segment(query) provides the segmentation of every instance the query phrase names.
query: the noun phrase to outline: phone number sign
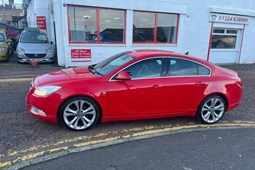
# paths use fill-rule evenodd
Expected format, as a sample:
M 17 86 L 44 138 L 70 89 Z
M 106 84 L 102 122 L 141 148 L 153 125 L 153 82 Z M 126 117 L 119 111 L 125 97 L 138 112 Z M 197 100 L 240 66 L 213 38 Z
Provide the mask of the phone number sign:
M 71 58 L 74 59 L 91 58 L 91 49 L 71 49 Z
M 244 16 L 227 15 L 225 14 L 216 14 L 212 13 L 211 15 L 210 13 L 210 21 L 213 22 L 229 23 L 238 24 L 248 24 L 249 20 L 249 18 Z

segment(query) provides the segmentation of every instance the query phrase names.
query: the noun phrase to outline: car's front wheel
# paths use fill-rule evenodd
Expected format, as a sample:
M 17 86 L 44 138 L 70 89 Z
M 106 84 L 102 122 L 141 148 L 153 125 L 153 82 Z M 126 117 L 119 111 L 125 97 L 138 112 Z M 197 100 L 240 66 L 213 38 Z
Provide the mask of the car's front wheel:
M 60 109 L 59 117 L 61 122 L 68 128 L 72 130 L 79 131 L 87 129 L 94 125 L 98 120 L 100 112 L 99 108 L 96 102 L 93 100 L 87 97 L 80 96 L 78 97 L 74 97 L 64 102 Z
M 202 123 L 211 124 L 218 122 L 223 116 L 226 110 L 226 104 L 225 100 L 221 97 L 217 95 L 212 95 L 207 98 L 201 103 L 197 112 L 197 116 L 198 118 Z

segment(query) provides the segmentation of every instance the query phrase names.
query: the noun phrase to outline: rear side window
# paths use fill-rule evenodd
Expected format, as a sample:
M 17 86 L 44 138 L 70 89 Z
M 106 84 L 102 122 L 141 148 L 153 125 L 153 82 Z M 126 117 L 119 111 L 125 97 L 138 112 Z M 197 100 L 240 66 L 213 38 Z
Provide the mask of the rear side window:
M 187 76 L 204 75 L 208 75 L 210 74 L 210 70 L 206 67 L 202 65 L 188 60 L 182 59 L 172 58 L 174 59 L 170 59 L 170 63 L 169 70 L 167 74 L 167 76 Z

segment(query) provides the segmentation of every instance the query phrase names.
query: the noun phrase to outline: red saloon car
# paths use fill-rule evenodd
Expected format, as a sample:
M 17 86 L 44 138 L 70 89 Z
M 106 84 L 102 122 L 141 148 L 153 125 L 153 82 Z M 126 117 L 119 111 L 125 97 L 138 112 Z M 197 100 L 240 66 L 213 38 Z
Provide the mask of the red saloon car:
M 180 116 L 195 116 L 203 123 L 211 124 L 218 121 L 223 117 L 224 113 L 236 107 L 240 104 L 242 93 L 242 83 L 236 72 L 212 64 L 200 59 L 193 57 L 168 51 L 154 50 L 137 50 L 133 51 L 128 51 L 111 57 L 97 64 L 84 67 L 71 68 L 49 73 L 35 78 L 31 83 L 31 87 L 27 96 L 27 106 L 29 111 L 38 118 L 47 121 L 56 123 L 59 122 L 63 124 L 68 128 L 72 130 L 84 130 L 89 128 L 99 121 L 104 122 L 158 118 Z

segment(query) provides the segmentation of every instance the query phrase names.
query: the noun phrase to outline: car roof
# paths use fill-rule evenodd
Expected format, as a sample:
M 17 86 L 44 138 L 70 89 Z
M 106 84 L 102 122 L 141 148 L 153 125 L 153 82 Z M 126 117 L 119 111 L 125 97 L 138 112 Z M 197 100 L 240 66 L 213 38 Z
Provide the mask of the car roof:
M 134 57 L 139 60 L 140 59 L 154 57 L 158 56 L 175 57 L 190 60 L 204 64 L 208 66 L 211 65 L 210 63 L 202 59 L 193 56 L 185 55 L 187 54 L 178 53 L 171 51 L 164 50 L 150 49 L 140 49 L 136 50 L 128 51 L 126 53 Z

